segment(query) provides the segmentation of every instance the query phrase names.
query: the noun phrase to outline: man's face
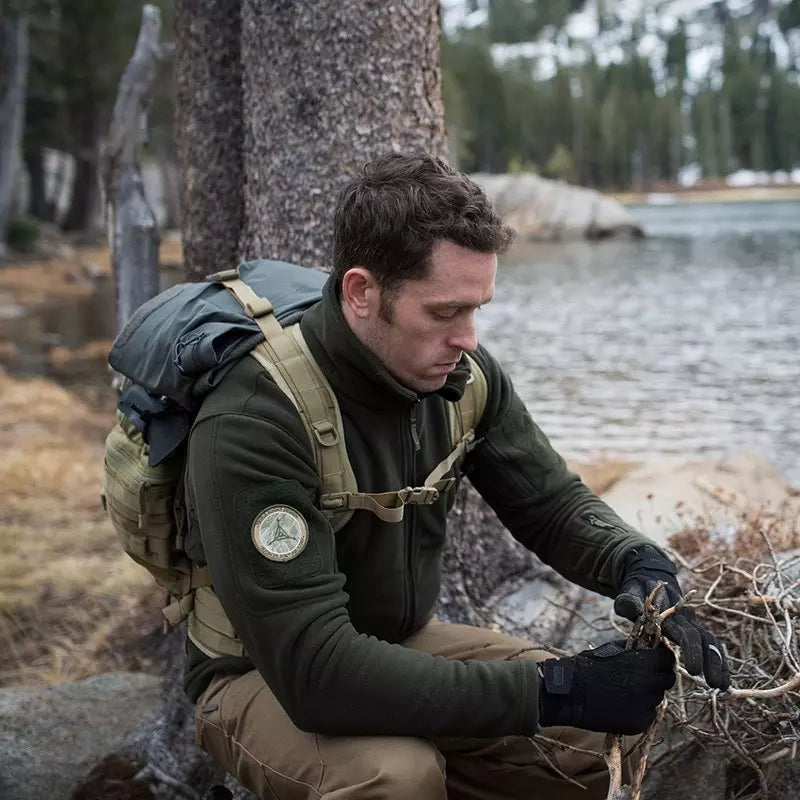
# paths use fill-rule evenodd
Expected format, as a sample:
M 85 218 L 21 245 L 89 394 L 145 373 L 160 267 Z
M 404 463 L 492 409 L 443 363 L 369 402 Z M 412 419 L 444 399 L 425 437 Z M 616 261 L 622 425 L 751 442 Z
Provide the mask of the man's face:
M 464 352 L 473 352 L 477 346 L 474 318 L 475 312 L 492 298 L 497 265 L 496 255 L 476 252 L 447 241 L 438 241 L 434 247 L 429 272 L 423 279 L 404 281 L 393 294 L 388 314 L 379 310 L 382 294 L 378 287 L 373 287 L 367 295 L 368 311 L 354 319 L 347 317 L 360 339 L 401 383 L 417 392 L 432 392 L 442 387 Z

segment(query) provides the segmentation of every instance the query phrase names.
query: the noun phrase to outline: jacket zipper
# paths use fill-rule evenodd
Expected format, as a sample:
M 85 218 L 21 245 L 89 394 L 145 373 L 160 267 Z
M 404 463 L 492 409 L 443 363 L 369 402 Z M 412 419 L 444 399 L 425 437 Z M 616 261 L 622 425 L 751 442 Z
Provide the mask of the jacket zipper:
M 415 612 L 416 579 L 415 548 L 416 506 L 412 504 L 406 506 L 404 515 L 406 559 L 408 582 L 404 627 L 407 631 L 409 625 L 413 623 Z M 416 403 L 409 409 L 409 427 L 411 435 L 411 452 L 409 476 L 409 486 L 416 487 L 416 457 L 420 447 L 420 442 L 417 428 Z

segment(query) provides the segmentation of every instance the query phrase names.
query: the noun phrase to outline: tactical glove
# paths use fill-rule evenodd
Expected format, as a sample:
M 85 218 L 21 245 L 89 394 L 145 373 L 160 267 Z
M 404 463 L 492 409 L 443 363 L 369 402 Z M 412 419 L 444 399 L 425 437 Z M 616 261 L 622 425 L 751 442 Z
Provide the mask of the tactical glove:
M 625 559 L 619 593 L 615 600 L 614 609 L 617 614 L 635 622 L 643 611 L 645 600 L 660 580 L 665 582 L 664 590 L 660 595 L 660 609 L 671 607 L 684 596 L 676 577 L 677 567 L 673 562 L 653 547 L 645 545 L 630 551 Z M 694 676 L 703 673 L 710 687 L 725 690 L 730 686 L 729 668 L 723 648 L 712 635 L 697 625 L 694 609 L 684 607 L 663 621 L 662 632 L 668 639 L 680 646 L 687 671 Z
M 594 650 L 588 650 L 571 657 L 545 660 L 539 664 L 540 675 L 539 720 L 541 726 L 564 725 L 595 731 L 633 735 L 645 731 L 652 723 L 664 694 L 675 682 L 673 653 L 662 643 L 651 649 L 625 649 L 625 641 L 611 641 Z

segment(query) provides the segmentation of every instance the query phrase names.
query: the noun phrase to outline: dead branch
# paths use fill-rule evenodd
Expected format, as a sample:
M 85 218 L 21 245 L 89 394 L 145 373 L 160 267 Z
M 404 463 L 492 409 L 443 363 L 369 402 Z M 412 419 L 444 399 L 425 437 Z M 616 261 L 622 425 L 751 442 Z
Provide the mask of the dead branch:
M 630 800 L 630 787 L 622 785 L 622 737 L 615 734 L 607 734 L 605 739 L 604 752 L 603 756 L 609 772 L 609 786 L 606 800 Z
M 667 705 L 665 700 L 659 707 L 656 718 L 653 723 L 640 741 L 641 747 L 641 756 L 637 764 L 630 791 L 630 800 L 641 800 L 641 796 L 642 786 L 646 770 L 649 754 L 655 742 L 656 733 L 664 717 Z
M 668 697 L 666 716 L 670 727 L 699 741 L 723 746 L 731 760 L 747 767 L 751 780 L 742 786 L 755 797 L 767 798 L 768 779 L 763 766 L 794 757 L 800 737 L 800 662 L 796 632 L 800 598 L 800 531 L 793 508 L 741 512 L 735 537 L 724 539 L 711 522 L 701 522 L 671 539 L 672 555 L 683 569 L 682 584 L 696 590 L 699 600 L 693 605 L 700 624 L 713 633 L 725 647 L 731 671 L 731 687 L 726 693 L 708 688 L 702 678 L 690 675 L 679 665 L 676 688 Z

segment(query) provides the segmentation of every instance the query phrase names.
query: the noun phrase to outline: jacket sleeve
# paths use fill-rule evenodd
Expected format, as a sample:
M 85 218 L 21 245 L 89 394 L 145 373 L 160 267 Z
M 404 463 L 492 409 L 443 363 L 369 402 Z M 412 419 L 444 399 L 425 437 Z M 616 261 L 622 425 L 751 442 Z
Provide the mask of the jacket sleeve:
M 652 542 L 629 526 L 570 470 L 532 418 L 514 390 L 509 377 L 485 349 L 479 348 L 475 356 L 486 375 L 489 387 L 487 406 L 477 431 L 478 442 L 466 467 L 470 480 L 515 538 L 570 581 L 607 596 L 616 595 L 625 554 L 638 545 Z
M 307 437 L 295 409 L 265 373 L 237 367 L 202 410 L 191 435 L 187 463 L 187 499 L 193 525 L 198 527 L 217 595 L 252 660 L 294 723 L 302 729 L 330 734 L 498 737 L 503 735 L 535 733 L 538 719 L 538 678 L 534 661 L 493 662 L 445 660 L 355 631 L 346 608 L 345 576 L 337 572 L 334 536 L 328 523 L 314 505 L 320 486 Z M 308 543 L 299 556 L 284 562 L 268 560 L 252 542 L 254 518 L 271 505 L 287 505 L 299 513 L 308 525 Z

